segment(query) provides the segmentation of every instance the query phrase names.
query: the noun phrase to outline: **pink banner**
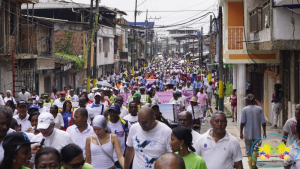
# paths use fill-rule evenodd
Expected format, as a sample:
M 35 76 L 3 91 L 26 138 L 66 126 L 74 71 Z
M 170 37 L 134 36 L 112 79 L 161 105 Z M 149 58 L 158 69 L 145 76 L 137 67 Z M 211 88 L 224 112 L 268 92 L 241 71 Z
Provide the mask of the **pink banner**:
M 161 104 L 165 104 L 169 103 L 169 102 L 173 96 L 173 92 L 171 91 L 168 91 L 164 92 L 156 92 L 156 94 L 159 98 L 161 102 Z M 186 104 L 189 105 L 190 105 L 190 101 L 193 96 L 193 91 L 185 91 L 182 93 L 186 98 Z M 126 103 L 129 96 L 131 96 L 131 94 L 129 93 L 121 93 L 119 94 L 123 97 L 124 103 Z

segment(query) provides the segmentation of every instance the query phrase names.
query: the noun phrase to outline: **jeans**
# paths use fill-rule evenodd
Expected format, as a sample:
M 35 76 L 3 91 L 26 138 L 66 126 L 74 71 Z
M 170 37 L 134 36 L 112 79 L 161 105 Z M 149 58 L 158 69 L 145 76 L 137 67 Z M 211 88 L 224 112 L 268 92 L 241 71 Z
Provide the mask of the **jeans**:
M 278 124 L 278 119 L 280 112 L 282 108 L 282 103 L 274 103 L 273 101 L 272 106 L 272 110 L 274 119 L 273 122 L 273 126 Z
M 219 95 L 216 94 L 214 95 L 215 97 L 216 108 L 218 109 L 219 103 Z

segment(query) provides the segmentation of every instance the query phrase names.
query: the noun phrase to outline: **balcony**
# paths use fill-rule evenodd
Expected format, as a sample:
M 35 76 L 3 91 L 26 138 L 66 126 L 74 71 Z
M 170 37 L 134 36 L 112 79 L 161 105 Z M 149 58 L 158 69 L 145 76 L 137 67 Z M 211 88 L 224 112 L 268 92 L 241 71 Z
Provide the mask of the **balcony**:
M 227 28 L 225 36 L 226 42 L 225 41 L 226 49 L 228 50 L 243 50 L 243 43 L 242 43 L 244 35 L 244 31 L 243 27 L 228 27 L 228 30 Z

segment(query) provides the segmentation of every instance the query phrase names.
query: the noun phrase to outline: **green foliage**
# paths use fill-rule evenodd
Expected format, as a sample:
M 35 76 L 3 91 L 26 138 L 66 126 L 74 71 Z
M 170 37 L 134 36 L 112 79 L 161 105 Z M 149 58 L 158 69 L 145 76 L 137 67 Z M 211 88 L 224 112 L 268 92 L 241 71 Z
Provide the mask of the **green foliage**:
M 226 90 L 225 97 L 229 97 L 232 93 L 233 87 L 233 85 L 229 83 L 225 83 L 226 87 Z
M 57 55 L 71 60 L 75 62 L 76 63 L 75 66 L 78 70 L 82 70 L 83 69 L 85 64 L 85 60 L 84 57 L 80 58 L 76 55 L 74 53 L 72 39 L 71 39 L 74 33 L 73 31 L 65 31 L 64 34 L 65 35 L 61 37 L 60 40 L 55 43 L 55 55 Z

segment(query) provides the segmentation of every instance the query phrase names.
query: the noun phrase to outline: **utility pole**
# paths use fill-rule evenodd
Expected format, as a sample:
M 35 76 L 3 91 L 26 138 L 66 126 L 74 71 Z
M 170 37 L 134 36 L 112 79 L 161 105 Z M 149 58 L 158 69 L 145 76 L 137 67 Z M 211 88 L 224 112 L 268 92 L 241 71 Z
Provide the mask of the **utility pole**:
M 193 39 L 193 60 L 194 58 L 195 49 L 194 42 L 194 37 Z
M 167 39 L 167 59 L 169 56 L 169 47 L 168 36 Z
M 97 52 L 98 54 L 97 47 L 97 39 L 98 27 L 99 15 L 100 17 L 99 10 L 99 0 L 96 0 L 96 8 L 94 15 L 94 19 L 95 23 L 94 28 L 97 28 L 94 31 L 94 51 L 93 68 L 93 87 L 96 87 L 97 77 Z
M 145 40 L 144 55 L 145 59 L 147 59 L 147 43 L 148 39 L 147 41 L 148 37 L 148 22 L 147 18 L 148 12 L 148 8 L 146 13 L 145 28 Z
M 219 39 L 219 111 L 224 111 L 224 86 L 223 75 L 224 71 L 223 64 L 223 48 L 222 25 L 222 7 L 219 7 Z
M 203 55 L 203 27 L 201 27 L 201 31 L 200 35 L 201 39 L 200 47 L 200 51 L 199 56 L 201 53 L 201 64 L 199 65 L 203 66 L 203 58 L 204 60 Z M 202 75 L 202 71 L 203 67 L 201 67 L 201 73 Z
M 90 50 L 88 53 L 87 64 L 87 82 L 86 82 L 87 87 L 86 91 L 87 89 L 87 93 L 90 93 L 90 80 L 91 70 L 90 72 L 91 66 L 91 51 L 92 50 L 88 49 L 86 50 Z M 91 0 L 90 9 L 90 35 L 92 35 L 93 27 L 93 12 L 92 14 L 93 8 L 93 0 Z M 88 37 L 91 38 L 91 36 Z M 89 40 L 88 41 L 89 43 Z
M 213 36 L 212 38 L 212 15 L 210 15 L 210 34 L 209 32 L 210 36 L 210 46 L 209 51 L 208 64 L 210 64 L 210 65 L 208 68 L 207 66 L 208 72 L 208 82 L 211 82 L 212 76 L 212 65 L 211 65 L 212 63 L 212 42 L 213 44 L 212 40 Z
M 134 16 L 135 14 L 134 20 L 134 24 L 133 31 L 134 39 L 133 43 L 134 43 L 133 51 L 132 55 L 134 56 L 131 56 L 132 66 L 132 75 L 134 75 L 135 60 L 136 45 L 136 34 L 135 30 L 136 26 L 137 9 L 137 0 L 135 2 L 135 9 Z

